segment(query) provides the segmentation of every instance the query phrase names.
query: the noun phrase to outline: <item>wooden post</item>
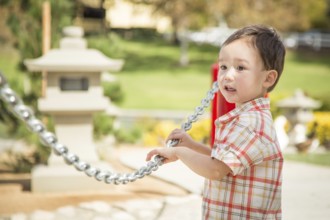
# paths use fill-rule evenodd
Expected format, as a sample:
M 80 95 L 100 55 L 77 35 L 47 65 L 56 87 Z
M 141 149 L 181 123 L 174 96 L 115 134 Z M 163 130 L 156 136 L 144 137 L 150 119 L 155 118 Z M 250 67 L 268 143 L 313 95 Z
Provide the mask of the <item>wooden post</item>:
M 50 2 L 48 1 L 44 1 L 42 7 L 42 53 L 45 54 L 49 51 L 51 44 L 51 9 Z M 45 97 L 46 95 L 47 81 L 47 73 L 48 72 L 44 71 L 42 73 L 42 89 L 41 93 L 42 97 Z

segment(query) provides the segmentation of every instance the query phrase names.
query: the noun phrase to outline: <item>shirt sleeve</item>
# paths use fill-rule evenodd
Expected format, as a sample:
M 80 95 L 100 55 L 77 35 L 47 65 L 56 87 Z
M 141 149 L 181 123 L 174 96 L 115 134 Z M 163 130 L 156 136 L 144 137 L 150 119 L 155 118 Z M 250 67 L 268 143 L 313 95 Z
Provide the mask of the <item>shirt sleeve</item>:
M 228 133 L 221 134 L 214 147 L 211 154 L 212 158 L 218 159 L 226 164 L 231 170 L 234 176 L 240 173 L 246 169 L 263 161 L 264 157 L 264 152 L 265 144 L 261 142 L 259 135 L 252 129 L 248 127 L 240 125 L 235 125 L 235 129 Z

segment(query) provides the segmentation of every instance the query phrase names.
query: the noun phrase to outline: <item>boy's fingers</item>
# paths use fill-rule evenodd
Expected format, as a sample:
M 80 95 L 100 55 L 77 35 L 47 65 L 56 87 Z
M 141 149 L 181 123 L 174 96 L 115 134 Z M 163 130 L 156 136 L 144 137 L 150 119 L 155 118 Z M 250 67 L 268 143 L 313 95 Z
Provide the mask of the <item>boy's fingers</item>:
M 166 140 L 167 143 L 169 140 L 176 139 L 181 139 L 182 133 L 182 129 L 177 129 L 179 128 L 175 129 L 169 134 L 169 135 Z
M 146 157 L 146 161 L 149 161 L 152 157 L 153 156 L 152 152 L 149 152 Z
M 182 139 L 182 134 L 180 133 L 176 133 L 174 134 L 170 134 L 166 140 L 166 142 L 171 141 L 169 140 L 180 139 L 178 140 Z
M 147 154 L 146 159 L 146 161 L 152 160 L 151 159 L 154 155 L 158 154 L 156 149 L 151 151 Z

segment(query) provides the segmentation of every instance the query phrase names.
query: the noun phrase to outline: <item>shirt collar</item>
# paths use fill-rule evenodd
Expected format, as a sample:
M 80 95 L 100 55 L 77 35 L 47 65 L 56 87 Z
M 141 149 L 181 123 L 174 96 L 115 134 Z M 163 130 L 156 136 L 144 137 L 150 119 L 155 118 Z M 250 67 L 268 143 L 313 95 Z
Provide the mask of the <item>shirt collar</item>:
M 257 98 L 242 105 L 238 107 L 237 107 L 226 114 L 220 117 L 216 120 L 216 123 L 226 123 L 230 121 L 235 118 L 242 113 L 245 112 L 253 110 L 269 110 L 270 108 L 270 102 L 269 98 Z

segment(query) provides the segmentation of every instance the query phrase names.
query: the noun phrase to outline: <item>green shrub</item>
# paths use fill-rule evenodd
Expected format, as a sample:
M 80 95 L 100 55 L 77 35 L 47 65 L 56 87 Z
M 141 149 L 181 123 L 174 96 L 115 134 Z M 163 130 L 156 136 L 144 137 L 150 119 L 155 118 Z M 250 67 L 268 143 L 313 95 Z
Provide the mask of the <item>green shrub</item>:
M 6 158 L 0 161 L 0 163 L 10 171 L 16 173 L 29 173 L 36 164 L 40 164 L 41 162 L 41 156 L 39 152 L 35 149 L 32 150 L 28 152 L 15 152 L 11 150 L 9 150 L 3 153 L 3 157 Z
M 112 133 L 113 133 L 113 131 L 114 117 L 109 117 L 111 116 L 104 114 L 106 113 L 98 113 L 94 115 L 93 120 L 93 130 L 94 138 L 99 139 L 103 137 Z
M 137 40 L 148 41 L 152 40 L 156 40 L 160 38 L 160 35 L 155 29 L 151 28 L 132 28 L 128 29 L 124 28 L 125 29 L 117 28 L 116 29 L 112 29 L 112 32 L 118 35 L 127 40 L 133 40 L 131 39 Z
M 119 82 L 115 81 L 116 82 L 103 82 L 102 84 L 104 91 L 104 95 L 108 97 L 113 102 L 117 104 L 122 103 L 124 99 L 124 94 L 122 90 L 121 86 Z
M 317 137 L 319 140 L 321 145 L 323 145 L 328 149 L 330 150 L 330 112 L 315 112 L 314 115 L 315 116 L 314 121 L 310 123 L 308 127 L 311 128 L 313 124 L 317 123 L 316 133 Z
M 120 37 L 116 34 L 115 33 L 111 33 L 105 36 L 87 36 L 86 38 L 88 42 L 88 47 L 91 48 L 96 49 L 100 51 L 105 55 L 111 58 L 122 58 L 124 55 L 124 53 L 122 45 L 122 41 Z
M 315 99 L 320 101 L 322 105 L 321 105 L 320 109 L 317 110 L 320 111 L 330 111 L 330 102 L 329 95 L 327 94 L 323 94 L 325 95 L 320 95 L 313 97 Z
M 117 142 L 120 143 L 127 143 L 132 144 L 137 143 L 138 139 L 139 141 L 142 135 L 142 130 L 135 126 L 129 129 L 120 129 L 115 131 L 114 134 Z

